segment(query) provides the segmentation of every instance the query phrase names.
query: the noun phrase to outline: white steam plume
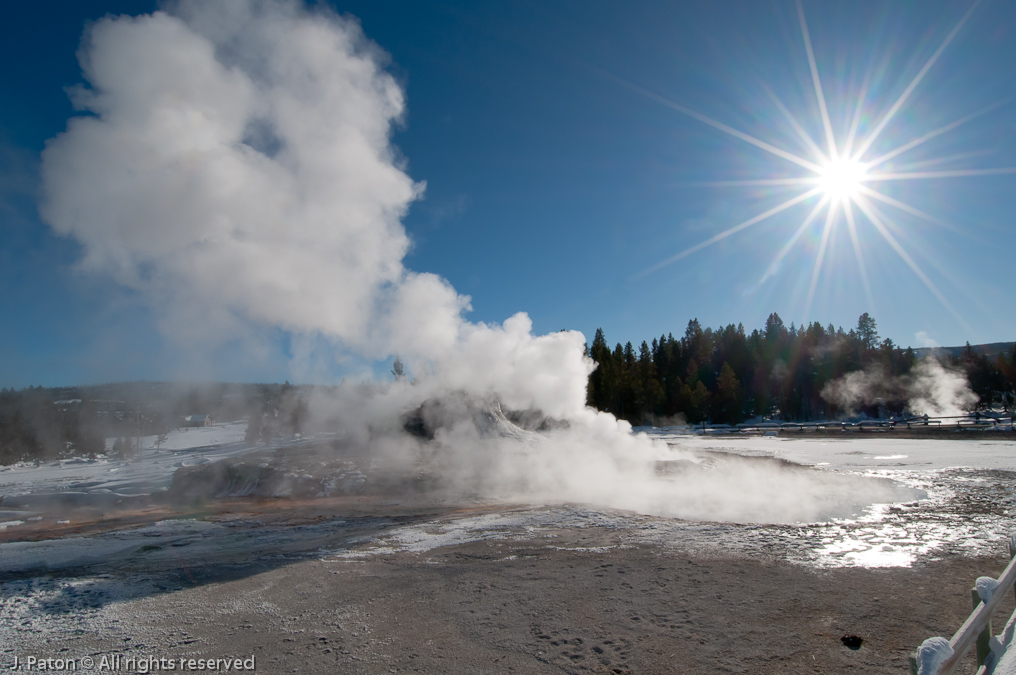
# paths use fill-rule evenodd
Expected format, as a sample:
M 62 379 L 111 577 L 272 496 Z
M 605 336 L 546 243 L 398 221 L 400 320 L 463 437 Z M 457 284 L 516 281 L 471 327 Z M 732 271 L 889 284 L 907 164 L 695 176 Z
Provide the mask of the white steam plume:
M 813 517 L 828 486 L 797 474 L 785 484 L 749 471 L 684 481 L 684 499 L 674 486 L 682 481 L 654 482 L 652 461 L 673 456 L 661 445 L 630 433 L 630 425 L 585 407 L 586 383 L 594 364 L 583 353 L 583 335 L 573 331 L 534 337 L 529 316 L 519 313 L 500 325 L 473 324 L 462 318 L 470 303 L 439 276 L 407 270 L 402 263 L 410 242 L 400 221 L 424 187 L 409 178 L 389 137 L 406 110 L 402 90 L 385 70 L 385 55 L 364 36 L 358 24 L 321 7 L 309 10 L 298 0 L 182 0 L 150 15 L 106 17 L 89 28 L 78 55 L 89 86 L 72 90 L 74 104 L 87 114 L 70 119 L 66 132 L 49 141 L 43 155 L 43 216 L 55 230 L 83 244 L 82 268 L 110 276 L 148 299 L 163 332 L 187 345 L 217 344 L 259 327 L 277 328 L 376 360 L 398 352 L 409 364 L 418 382 L 347 390 L 322 417 L 341 417 L 349 441 L 367 444 L 380 456 L 410 457 L 430 448 L 401 432 L 400 416 L 428 398 L 463 390 L 478 399 L 496 399 L 511 410 L 534 410 L 569 421 L 571 427 L 530 443 L 516 438 L 485 438 L 468 424 L 448 423 L 434 439 L 453 460 L 449 468 L 489 495 L 522 494 L 535 498 L 580 500 L 664 513 L 754 520 L 768 508 L 779 521 Z
M 362 348 L 383 301 L 408 279 L 401 263 L 409 242 L 399 220 L 422 189 L 397 166 L 388 142 L 391 125 L 405 110 L 401 89 L 379 66 L 376 54 L 355 23 L 325 13 L 309 14 L 293 3 L 185 2 L 175 6 L 175 13 L 101 19 L 88 30 L 79 57 L 90 87 L 72 90 L 75 107 L 93 114 L 70 119 L 67 132 L 49 142 L 42 158 L 46 193 L 42 213 L 58 232 L 74 236 L 84 245 L 83 267 L 111 274 L 119 282 L 144 292 L 159 310 L 166 333 L 199 331 L 215 339 L 238 321 L 280 326 L 295 332 L 321 332 Z
M 112 275 L 119 282 L 143 293 L 155 309 L 164 333 L 191 343 L 224 341 L 249 325 L 277 326 L 299 335 L 321 335 L 370 359 L 400 352 L 418 375 L 437 370 L 449 386 L 500 395 L 508 406 L 538 408 L 558 416 L 582 410 L 590 364 L 582 355 L 583 336 L 575 332 L 534 337 L 524 313 L 511 318 L 502 327 L 472 324 L 461 318 L 470 301 L 437 275 L 413 273 L 401 264 L 410 243 L 400 221 L 424 187 L 407 176 L 389 142 L 392 126 L 404 113 L 403 91 L 384 69 L 384 54 L 364 37 L 358 23 L 323 9 L 310 11 L 295 1 L 182 1 L 167 11 L 138 17 L 107 17 L 89 28 L 79 55 L 89 86 L 72 90 L 75 106 L 92 114 L 70 119 L 67 131 L 49 142 L 43 156 L 45 195 L 41 212 L 57 232 L 75 237 L 84 247 L 83 268 Z
M 946 367 L 937 358 L 927 357 L 920 360 L 909 374 L 899 377 L 888 375 L 880 366 L 861 371 L 852 372 L 826 384 L 821 393 L 823 398 L 852 415 L 861 405 L 870 405 L 881 401 L 898 400 L 907 402 L 907 411 L 912 414 L 935 416 L 958 416 L 973 408 L 979 398 L 971 390 L 964 373 Z
M 970 388 L 967 378 L 962 372 L 947 368 L 934 358 L 925 358 L 918 363 L 908 381 L 908 407 L 912 413 L 934 416 L 959 416 L 974 408 L 978 401 L 978 397 Z

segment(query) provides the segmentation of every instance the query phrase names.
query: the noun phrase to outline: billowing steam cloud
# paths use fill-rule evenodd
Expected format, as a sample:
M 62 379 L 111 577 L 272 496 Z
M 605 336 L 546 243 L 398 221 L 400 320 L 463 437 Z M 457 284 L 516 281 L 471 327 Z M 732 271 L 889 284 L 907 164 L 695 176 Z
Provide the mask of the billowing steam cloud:
M 461 318 L 470 303 L 439 276 L 408 271 L 401 262 L 410 244 L 400 220 L 424 188 L 407 176 L 389 142 L 391 129 L 404 113 L 403 92 L 383 67 L 385 55 L 364 37 L 357 23 L 324 10 L 309 11 L 297 2 L 181 2 L 169 13 L 103 19 L 90 28 L 79 55 L 89 85 L 72 91 L 75 106 L 93 114 L 72 118 L 65 133 L 50 141 L 44 153 L 44 216 L 58 232 L 73 236 L 84 245 L 83 268 L 105 273 L 148 297 L 168 336 L 214 342 L 242 331 L 245 325 L 277 326 L 294 333 L 323 336 L 370 359 L 400 352 L 418 375 L 438 370 L 447 385 L 501 395 L 506 405 L 564 415 L 582 409 L 589 364 L 582 356 L 583 337 L 576 332 L 533 337 L 527 316 L 519 314 L 500 327 L 471 324 Z
M 906 401 L 907 411 L 915 415 L 944 416 L 964 415 L 979 399 L 971 390 L 964 374 L 948 368 L 935 358 L 929 357 L 921 360 L 908 375 L 901 377 L 890 376 L 878 368 L 853 372 L 827 384 L 821 393 L 823 398 L 849 413 L 853 413 L 863 405 L 869 405 L 882 401 Z
M 325 14 L 310 16 L 292 4 L 196 3 L 178 4 L 176 13 L 102 19 L 89 30 L 79 58 L 91 88 L 72 91 L 76 107 L 94 114 L 70 119 L 67 132 L 50 142 L 44 154 L 45 201 L 42 213 L 57 231 L 75 236 L 85 247 L 84 267 L 112 274 L 119 282 L 147 293 L 165 318 L 193 317 L 198 309 L 204 321 L 164 321 L 166 331 L 201 330 L 217 336 L 237 320 L 282 326 L 293 331 L 319 331 L 362 347 L 384 299 L 421 282 L 404 271 L 400 262 L 409 244 L 399 220 L 422 188 L 396 166 L 388 141 L 391 123 L 403 113 L 403 96 L 355 25 Z
M 593 364 L 583 353 L 583 335 L 572 331 L 534 337 L 528 316 L 518 313 L 499 326 L 471 323 L 462 318 L 470 303 L 439 276 L 407 270 L 402 263 L 410 242 L 400 220 L 425 187 L 409 178 L 389 137 L 405 111 L 404 93 L 384 68 L 386 55 L 366 39 L 357 23 L 322 8 L 308 9 L 298 0 L 183 0 L 145 17 L 108 17 L 90 27 L 79 53 L 88 86 L 72 90 L 75 106 L 87 114 L 69 120 L 67 131 L 49 142 L 43 156 L 43 215 L 57 232 L 76 238 L 83 246 L 82 268 L 110 276 L 148 299 L 165 333 L 189 345 L 228 340 L 250 327 L 278 327 L 376 360 L 398 352 L 408 363 L 417 381 L 348 388 L 333 401 L 316 401 L 316 415 L 341 419 L 345 442 L 369 446 L 380 459 L 420 458 L 435 444 L 443 448 L 444 473 L 485 494 L 587 501 L 670 514 L 730 518 L 789 520 L 815 517 L 830 494 L 853 491 L 796 474 L 783 485 L 771 475 L 738 470 L 710 482 L 698 474 L 691 480 L 654 481 L 653 461 L 672 454 L 608 415 L 585 407 L 585 386 Z M 568 423 L 568 428 L 535 438 L 514 432 L 483 435 L 469 409 L 439 425 L 429 445 L 402 432 L 403 416 L 426 401 L 450 397 L 455 391 L 491 407 L 535 411 Z M 861 501 L 888 497 L 885 488 L 870 484 Z
M 930 416 L 955 416 L 964 414 L 975 406 L 979 398 L 970 388 L 966 376 L 961 372 L 946 368 L 935 358 L 924 358 L 914 370 L 914 374 L 908 381 L 908 407 L 911 412 L 918 414 L 926 414 Z

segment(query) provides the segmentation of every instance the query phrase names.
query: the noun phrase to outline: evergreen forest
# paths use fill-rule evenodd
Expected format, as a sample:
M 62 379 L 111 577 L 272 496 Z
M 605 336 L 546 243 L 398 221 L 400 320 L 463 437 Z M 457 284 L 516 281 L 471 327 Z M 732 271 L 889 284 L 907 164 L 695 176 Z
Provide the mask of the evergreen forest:
M 906 382 L 921 360 L 912 348 L 904 349 L 878 335 L 876 320 L 867 313 L 860 315 L 856 326 L 848 331 L 816 323 L 799 327 L 785 325 L 778 314 L 772 313 L 763 327 L 748 334 L 741 323 L 712 330 L 692 318 L 680 339 L 668 333 L 636 347 L 630 342 L 610 348 L 602 329 L 597 329 L 588 353 L 598 366 L 589 378 L 587 404 L 637 425 L 679 423 L 736 424 L 754 418 L 794 421 L 840 418 L 863 413 L 871 417 L 907 414 L 907 387 L 883 387 L 882 395 L 848 410 L 828 393 L 843 376 L 861 371 L 887 382 Z M 976 398 L 968 405 L 972 409 L 1011 409 L 1016 391 L 1016 345 L 997 355 L 980 352 L 968 345 L 957 355 L 944 352 L 924 357 L 941 359 L 945 368 L 964 374 Z

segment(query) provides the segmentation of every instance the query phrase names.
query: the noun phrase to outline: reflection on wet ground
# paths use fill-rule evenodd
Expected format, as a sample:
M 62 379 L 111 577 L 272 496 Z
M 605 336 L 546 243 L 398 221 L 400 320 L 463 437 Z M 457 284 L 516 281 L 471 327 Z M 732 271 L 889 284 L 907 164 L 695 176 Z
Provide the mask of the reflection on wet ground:
M 935 559 L 950 555 L 983 555 L 999 553 L 1007 545 L 1008 533 L 1013 525 L 1012 512 L 1016 472 L 996 470 L 948 469 L 926 474 L 915 472 L 892 472 L 895 480 L 926 490 L 929 498 L 907 504 L 878 506 L 866 517 L 854 522 L 828 524 L 818 539 L 813 558 L 820 564 L 843 564 L 870 567 L 909 566 L 920 560 Z
M 342 557 L 359 557 L 372 554 L 427 550 L 454 543 L 493 538 L 518 541 L 551 540 L 567 529 L 604 528 L 617 532 L 625 545 L 650 544 L 707 555 L 733 555 L 782 560 L 814 567 L 906 567 L 955 555 L 978 556 L 1003 553 L 1013 521 L 1010 510 L 1016 501 L 1016 471 L 952 469 L 932 472 L 869 472 L 872 477 L 892 478 L 928 497 L 907 503 L 873 505 L 862 517 L 804 524 L 748 524 L 693 522 L 608 510 L 595 510 L 577 505 L 506 510 L 497 513 L 411 525 L 394 529 L 374 538 L 360 540 L 362 545 L 337 553 Z
M 1016 500 L 1016 472 L 995 470 L 945 469 L 931 472 L 905 471 L 870 471 L 866 475 L 890 478 L 927 494 L 926 498 L 905 503 L 873 505 L 863 517 L 800 525 L 755 525 L 697 524 L 649 520 L 640 525 L 684 546 L 778 558 L 819 567 L 906 567 L 955 555 L 977 556 L 1001 553 L 1007 544 L 1009 531 L 1013 526 L 1012 510 Z

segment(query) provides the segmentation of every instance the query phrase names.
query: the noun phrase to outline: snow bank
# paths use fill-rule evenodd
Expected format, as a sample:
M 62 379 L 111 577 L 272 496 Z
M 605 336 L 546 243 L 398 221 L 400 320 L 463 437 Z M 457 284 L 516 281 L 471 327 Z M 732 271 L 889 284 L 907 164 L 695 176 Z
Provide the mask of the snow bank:
M 170 430 L 160 444 L 158 435 L 143 436 L 141 440 L 141 447 L 145 450 L 176 451 L 211 446 L 219 446 L 243 442 L 245 437 L 247 422 L 241 421 L 213 425 L 209 427 L 186 427 Z M 106 441 L 106 453 L 111 452 L 117 437 L 108 437 Z
M 996 675 L 1016 675 L 1016 651 L 1010 649 L 1016 629 L 1016 612 L 1010 618 L 1002 632 L 991 640 L 991 655 L 988 660 L 989 674 Z

